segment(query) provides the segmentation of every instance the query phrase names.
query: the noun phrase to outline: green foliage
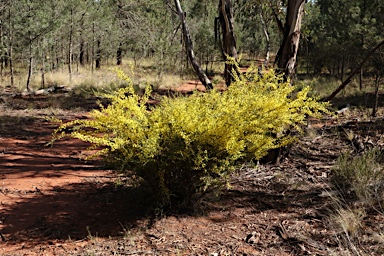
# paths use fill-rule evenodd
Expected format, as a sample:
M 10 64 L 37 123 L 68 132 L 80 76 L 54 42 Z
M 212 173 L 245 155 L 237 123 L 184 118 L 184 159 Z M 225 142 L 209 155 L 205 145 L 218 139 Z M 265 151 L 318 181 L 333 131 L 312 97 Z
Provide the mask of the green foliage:
M 303 21 L 303 33 L 306 50 L 307 65 L 313 68 L 314 73 L 319 73 L 326 70 L 330 73 L 339 75 L 343 79 L 342 75 L 350 69 L 353 69 L 359 61 L 363 59 L 367 52 L 379 43 L 383 38 L 381 31 L 384 24 L 383 11 L 384 6 L 382 0 L 373 0 L 369 1 L 363 0 L 355 0 L 351 1 L 341 0 L 319 0 L 306 3 L 306 15 Z M 365 71 L 370 68 L 367 63 L 364 67 Z
M 376 205 L 382 201 L 384 193 L 384 169 L 382 165 L 384 158 L 383 152 L 377 149 L 371 149 L 360 156 L 352 158 L 350 154 L 343 154 L 338 160 L 332 182 L 344 197 L 351 195 L 355 196 L 364 203 Z
M 55 131 L 54 140 L 68 136 L 92 143 L 94 148 L 103 148 L 95 155 L 102 155 L 122 172 L 131 173 L 141 178 L 146 185 L 153 189 L 161 205 L 173 202 L 189 204 L 202 192 L 210 187 L 214 188 L 225 184 L 239 162 L 262 158 L 271 149 L 284 146 L 294 141 L 294 137 L 285 133 L 286 129 L 300 131 L 300 125 L 305 123 L 306 116 L 318 116 L 327 106 L 307 96 L 309 89 L 305 88 L 294 94 L 295 88 L 288 83 L 281 83 L 282 79 L 271 70 L 259 78 L 257 70 L 251 69 L 247 74 L 235 77 L 235 81 L 225 93 L 215 90 L 204 93 L 195 93 L 188 97 L 166 98 L 157 106 L 148 111 L 146 104 L 151 92 L 148 88 L 143 96 L 135 95 L 131 79 L 120 72 L 120 76 L 130 84 L 127 88 L 121 89 L 116 93 L 108 96 L 113 102 L 108 106 L 92 112 L 91 119 L 74 121 L 63 124 Z

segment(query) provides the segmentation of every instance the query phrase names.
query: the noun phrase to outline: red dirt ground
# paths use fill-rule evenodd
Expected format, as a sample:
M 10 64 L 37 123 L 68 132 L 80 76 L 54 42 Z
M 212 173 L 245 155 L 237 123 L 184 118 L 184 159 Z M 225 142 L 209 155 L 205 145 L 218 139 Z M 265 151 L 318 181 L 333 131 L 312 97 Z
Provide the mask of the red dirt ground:
M 0 251 L 3 254 L 24 246 L 31 246 L 43 240 L 47 243 L 52 243 L 57 239 L 80 238 L 87 234 L 86 228 L 99 220 L 98 211 L 93 207 L 100 207 L 92 196 L 104 187 L 116 177 L 110 170 L 103 170 L 101 163 L 96 161 L 80 161 L 81 154 L 88 146 L 78 140 L 66 140 L 55 143 L 54 147 L 45 146 L 51 139 L 51 133 L 55 126 L 40 119 L 35 120 L 19 120 L 19 125 L 12 124 L 12 120 L 6 121 L 12 130 L 9 134 L 0 133 L 0 172 L 1 182 L 0 186 L 1 218 L 0 230 L 7 246 Z M 105 220 L 104 224 L 99 229 L 111 231 L 111 225 L 106 225 L 109 218 L 116 217 L 112 215 L 106 214 L 100 218 Z M 8 118 L 18 118 L 9 116 Z
M 372 138 L 375 144 L 383 143 L 383 122 L 363 124 L 348 123 L 340 127 L 334 124 L 312 126 L 314 134 L 306 136 L 293 146 L 291 154 L 278 165 L 266 165 L 256 168 L 245 166 L 231 180 L 232 188 L 219 197 L 208 198 L 194 213 L 177 215 L 158 212 L 153 216 L 148 213 L 139 190 L 124 186 L 124 177 L 107 169 L 100 160 L 85 161 L 80 159 L 86 154 L 88 145 L 78 140 L 68 139 L 58 141 L 52 146 L 45 146 L 51 139 L 51 133 L 57 126 L 45 119 L 52 116 L 66 120 L 86 118 L 88 110 L 95 107 L 95 99 L 84 99 L 65 94 L 23 98 L 14 97 L 8 92 L 1 97 L 3 103 L 0 108 L 0 255 L 297 255 L 349 255 L 338 243 L 338 231 L 327 226 L 327 219 L 332 203 L 325 190 L 330 188 L 328 183 L 332 165 L 343 150 L 351 150 L 351 146 L 346 137 L 334 132 L 346 129 L 359 131 L 363 125 L 378 131 Z M 384 221 L 382 215 L 375 214 L 366 219 L 367 230 L 380 234 Z M 382 255 L 383 245 L 372 243 L 366 248 L 370 255 Z M 178 90 L 189 90 L 186 84 Z

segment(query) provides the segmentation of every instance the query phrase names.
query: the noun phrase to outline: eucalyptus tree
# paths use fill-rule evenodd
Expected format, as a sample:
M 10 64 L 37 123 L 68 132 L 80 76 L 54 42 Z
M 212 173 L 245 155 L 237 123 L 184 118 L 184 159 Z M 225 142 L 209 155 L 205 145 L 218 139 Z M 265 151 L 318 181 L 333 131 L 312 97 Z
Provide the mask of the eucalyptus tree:
M 179 0 L 175 0 L 175 5 L 176 11 L 180 19 L 182 28 L 182 32 L 186 49 L 187 54 L 190 61 L 195 71 L 203 85 L 208 89 L 213 89 L 212 84 L 211 82 L 196 60 L 193 48 L 193 44 L 188 26 L 186 20 L 186 15 L 182 9 L 181 5 Z
M 275 61 L 279 70 L 284 73 L 285 80 L 293 76 L 295 72 L 297 62 L 296 60 L 299 47 L 300 37 L 300 33 L 301 25 L 304 14 L 304 6 L 307 0 L 288 0 L 286 14 L 285 23 L 282 28 L 283 34 L 283 39 L 279 50 L 277 53 Z
M 218 19 L 221 25 L 222 41 L 222 48 L 224 56 L 227 58 L 233 59 L 233 61 L 238 61 L 235 32 L 234 29 L 234 24 L 233 5 L 231 0 L 219 0 L 218 9 L 219 15 Z M 227 86 L 229 86 L 233 79 L 232 71 L 234 71 L 234 67 L 231 63 L 226 60 L 224 72 L 224 78 Z
M 208 65 L 216 61 L 220 61 L 221 57 L 221 49 L 217 45 L 215 39 L 215 32 L 213 28 L 213 22 L 217 16 L 218 12 L 217 0 L 211 0 L 209 1 L 192 1 L 183 3 L 184 10 L 187 14 L 188 23 L 191 33 L 193 36 L 192 40 L 194 41 L 194 48 L 199 59 L 201 64 L 205 63 L 205 70 L 207 74 L 209 71 Z
M 235 14 L 236 24 L 238 28 L 239 48 L 246 51 L 252 55 L 249 57 L 255 57 L 254 54 L 265 57 L 263 64 L 265 67 L 268 63 L 270 58 L 271 52 L 276 52 L 279 46 L 281 36 L 278 30 L 278 27 L 275 21 L 275 13 L 281 15 L 279 8 L 280 4 L 278 0 L 242 0 L 236 2 L 234 8 L 238 10 Z

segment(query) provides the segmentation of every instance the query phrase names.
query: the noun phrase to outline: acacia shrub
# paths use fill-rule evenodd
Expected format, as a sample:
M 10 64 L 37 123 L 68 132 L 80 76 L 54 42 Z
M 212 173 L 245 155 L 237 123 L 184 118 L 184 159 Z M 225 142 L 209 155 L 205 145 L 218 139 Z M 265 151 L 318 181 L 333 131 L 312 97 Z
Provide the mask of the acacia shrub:
M 308 96 L 309 87 L 294 92 L 295 88 L 288 83 L 283 83 L 281 78 L 271 70 L 267 72 L 261 77 L 253 69 L 243 75 L 236 76 L 233 84 L 224 92 L 214 90 L 203 93 L 197 92 L 190 96 L 182 96 L 175 98 L 164 98 L 160 104 L 148 111 L 146 103 L 151 93 L 150 88 L 141 96 L 135 94 L 130 78 L 120 72 L 120 76 L 128 82 L 129 86 L 109 96 L 111 104 L 91 113 L 91 118 L 86 120 L 77 120 L 62 124 L 55 132 L 54 139 L 68 136 L 92 143 L 94 148 L 101 148 L 96 155 L 102 155 L 120 171 L 141 178 L 143 184 L 150 187 L 162 206 L 171 203 L 182 203 L 189 204 L 205 190 L 226 184 L 230 175 L 235 169 L 237 163 L 261 158 L 267 154 L 269 150 L 287 145 L 295 140 L 291 133 L 284 133 L 287 129 L 300 131 L 300 125 L 305 123 L 306 116 L 319 116 L 321 111 L 326 111 L 326 104 Z

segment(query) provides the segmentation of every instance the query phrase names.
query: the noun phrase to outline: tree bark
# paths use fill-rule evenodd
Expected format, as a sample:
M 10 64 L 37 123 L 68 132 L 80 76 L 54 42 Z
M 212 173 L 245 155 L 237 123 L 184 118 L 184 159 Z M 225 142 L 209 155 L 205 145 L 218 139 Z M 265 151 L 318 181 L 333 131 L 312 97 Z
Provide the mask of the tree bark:
M 120 43 L 117 49 L 117 53 L 115 54 L 117 54 L 116 59 L 117 57 L 116 63 L 117 65 L 121 65 L 122 63 L 122 44 Z
M 84 27 L 84 20 L 82 17 L 80 24 L 80 34 L 79 39 L 80 37 L 79 50 L 79 63 L 82 68 L 85 64 L 84 58 L 85 46 L 83 33 Z M 86 13 L 83 13 L 83 18 L 85 14 Z
M 79 47 L 79 62 L 80 66 L 84 66 L 85 62 L 84 61 L 84 43 L 83 39 L 81 39 Z
M 26 86 L 27 91 L 30 91 L 30 83 L 32 75 L 32 71 L 33 57 L 33 51 L 32 44 L 33 40 L 32 39 L 32 35 L 30 30 L 28 30 L 29 48 L 29 61 L 28 74 Z M 31 5 L 29 3 L 28 5 L 28 18 L 30 18 L 31 9 Z
M 91 53 L 91 58 L 90 62 L 91 64 L 91 68 L 92 72 L 94 71 L 94 67 L 93 63 L 95 58 L 95 21 L 93 21 L 92 24 L 92 44 L 91 51 L 92 55 Z
M 284 34 L 283 41 L 277 54 L 275 62 L 280 72 L 284 74 L 284 79 L 287 80 L 293 76 L 295 72 L 297 54 L 299 45 L 301 24 L 304 13 L 304 6 L 307 0 L 288 0 L 288 6 L 287 10 L 286 21 L 283 30 Z
M 42 49 L 42 53 L 41 51 L 42 57 L 41 55 L 42 60 L 41 75 L 41 89 L 44 89 L 45 87 L 45 60 L 46 56 L 45 54 L 44 43 L 45 43 L 43 40 L 42 44 L 44 45 L 40 45 L 40 47 L 38 48 Z
M 96 52 L 95 67 L 96 69 L 100 69 L 101 65 L 101 51 L 100 44 L 101 44 L 100 40 L 97 40 L 97 48 Z
M 32 66 L 33 62 L 32 45 L 32 41 L 30 41 L 29 44 L 29 58 L 28 73 L 26 87 L 27 91 L 30 91 L 30 83 L 32 75 Z
M 222 29 L 222 41 L 223 39 L 222 45 L 223 55 L 227 57 L 232 57 L 236 62 L 238 58 L 236 44 L 236 40 L 234 32 L 234 28 L 233 9 L 231 0 L 219 0 L 219 4 L 218 8 L 219 12 L 219 19 Z M 226 63 L 224 71 L 224 78 L 227 86 L 229 86 L 233 80 L 232 71 L 235 68 L 233 64 Z
M 9 63 L 10 73 L 11 85 L 13 88 L 14 84 L 14 75 L 13 56 L 13 24 L 11 20 L 11 5 L 10 4 L 8 12 L 9 28 L 9 53 L 8 51 Z
M 376 117 L 379 104 L 379 95 L 380 79 L 380 72 L 381 71 L 377 70 L 375 81 L 375 91 L 374 96 L 375 94 L 375 100 L 374 105 L 372 111 L 372 117 Z
M 296 66 L 296 59 L 299 45 L 301 24 L 304 13 L 304 6 L 307 0 L 288 0 L 288 4 L 285 23 L 283 27 L 282 24 L 278 17 L 276 12 L 274 12 L 275 17 L 278 23 L 279 28 L 283 33 L 283 40 L 275 60 L 275 66 L 277 63 L 278 72 L 284 74 L 284 81 L 286 81 L 294 75 Z M 263 160 L 267 162 L 278 163 L 282 155 L 284 148 L 289 151 L 289 148 L 285 147 L 283 148 L 271 149 Z M 289 134 L 289 129 L 285 133 Z
M 73 10 L 71 7 L 70 14 L 70 29 L 69 34 L 68 51 L 68 65 L 69 79 L 71 83 L 72 81 L 72 58 L 73 44 L 72 40 L 73 36 Z
M 2 21 L 0 24 L 0 73 L 1 81 L 3 81 L 3 74 L 4 64 L 6 60 L 6 55 L 5 46 L 3 41 L 4 35 Z M 0 5 L 0 10 L 1 12 L 2 8 Z
M 265 59 L 263 64 L 265 68 L 268 65 L 270 56 L 270 38 L 267 25 L 264 19 L 262 12 L 262 8 L 260 7 L 259 11 L 260 19 L 262 24 L 262 28 L 265 36 L 266 42 L 266 54 Z
M 192 40 L 189 31 L 186 21 L 186 17 L 181 7 L 180 2 L 179 0 L 175 0 L 175 2 L 176 10 L 178 14 L 181 21 L 182 25 L 183 36 L 187 53 L 189 59 L 192 65 L 200 80 L 207 90 L 212 89 L 213 89 L 212 83 L 211 82 L 203 70 L 198 63 L 195 57 Z

